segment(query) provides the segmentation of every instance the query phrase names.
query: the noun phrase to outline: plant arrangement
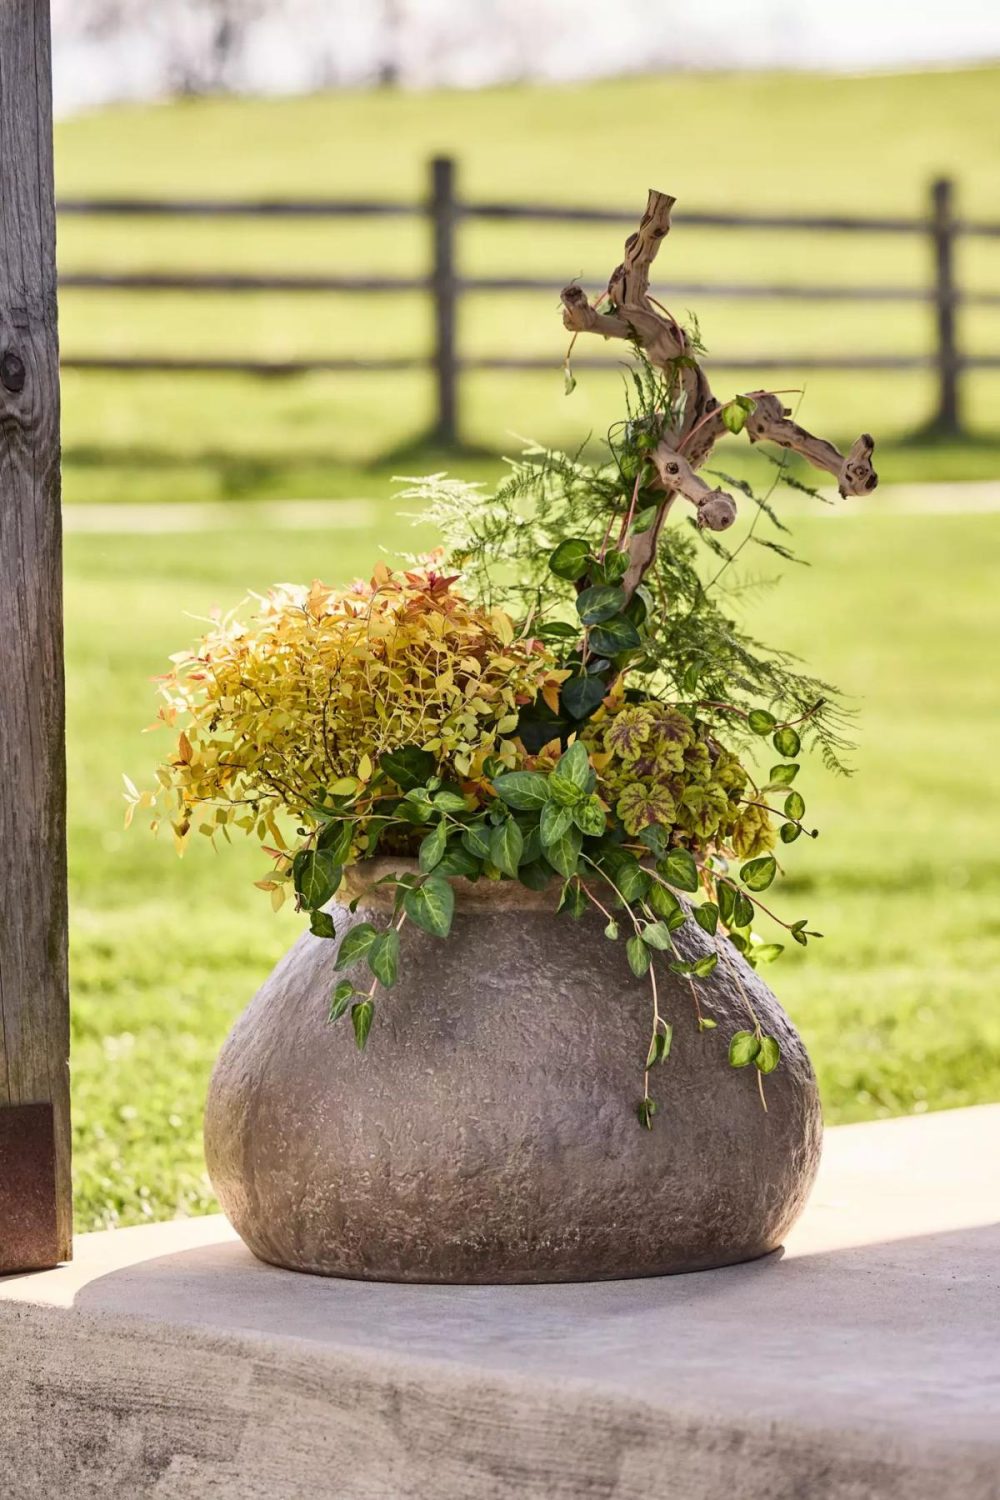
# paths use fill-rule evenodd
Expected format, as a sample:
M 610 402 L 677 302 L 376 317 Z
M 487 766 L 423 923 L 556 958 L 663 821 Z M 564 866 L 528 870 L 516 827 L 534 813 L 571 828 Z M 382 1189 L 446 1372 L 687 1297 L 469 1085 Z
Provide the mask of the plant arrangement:
M 379 994 L 395 984 L 405 923 L 444 940 L 453 924 L 455 877 L 558 888 L 558 910 L 571 920 L 594 908 L 633 974 L 649 981 L 650 1025 L 648 1055 L 638 1059 L 638 1120 L 650 1129 L 657 1108 L 650 1077 L 671 1051 L 671 1027 L 659 1011 L 657 977 L 661 964 L 688 980 L 695 1027 L 716 1030 L 706 980 L 721 962 L 740 980 L 735 951 L 752 966 L 775 960 L 785 945 L 756 935 L 760 912 L 802 947 L 818 935 L 803 918 L 780 915 L 768 891 L 781 873 L 781 849 L 811 830 L 798 780 L 802 754 L 812 748 L 833 769 L 843 769 L 844 717 L 832 689 L 749 636 L 727 607 L 726 576 L 740 551 L 758 543 L 789 559 L 784 526 L 770 501 L 778 482 L 809 489 L 787 471 L 788 449 L 835 476 L 842 497 L 875 488 L 871 437 L 861 436 L 847 456 L 798 427 L 776 393 L 757 390 L 719 402 L 699 365 L 700 342 L 649 295 L 649 267 L 670 225 L 671 197 L 655 192 L 604 293 L 594 304 L 575 283 L 561 293 L 565 327 L 627 342 L 636 356 L 626 384 L 626 415 L 609 431 L 601 461 L 528 447 L 493 494 L 442 475 L 408 482 L 405 498 L 418 501 L 445 539 L 439 553 L 394 571 L 380 562 L 368 582 L 273 589 L 250 620 L 223 618 L 162 678 L 160 720 L 178 733 L 176 750 L 160 768 L 155 794 L 128 785 L 129 816 L 139 806 L 169 821 L 180 849 L 195 831 L 215 841 L 237 830 L 259 839 L 273 867 L 258 883 L 277 907 L 291 894 L 319 939 L 341 938 L 329 1019 L 350 1015 L 358 1048 L 366 1044 Z M 354 921 L 342 937 L 329 907 L 350 866 L 377 855 L 396 857 L 394 919 L 385 927 Z M 741 433 L 784 449 L 767 495 L 705 466 L 717 439 Z M 781 1055 L 746 996 L 746 1026 L 722 1040 L 733 1068 L 754 1067 L 761 1094 Z M 707 484 L 703 471 L 745 494 L 755 513 L 737 547 L 718 539 L 737 517 L 730 491 Z M 689 921 L 714 938 L 714 952 L 686 961 L 675 936 Z M 683 524 L 666 524 L 679 497 L 694 507 Z

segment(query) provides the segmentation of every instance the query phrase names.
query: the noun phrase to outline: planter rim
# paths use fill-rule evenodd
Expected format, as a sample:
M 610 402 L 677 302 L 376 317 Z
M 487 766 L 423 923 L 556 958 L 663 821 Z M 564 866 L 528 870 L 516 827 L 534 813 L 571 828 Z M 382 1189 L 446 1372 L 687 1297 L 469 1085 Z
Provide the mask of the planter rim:
M 513 879 L 491 880 L 484 877 L 472 882 L 465 877 L 446 877 L 455 892 L 456 909 L 460 911 L 488 911 L 492 913 L 514 911 L 556 911 L 562 886 L 561 878 L 554 874 L 545 890 L 532 890 Z M 335 899 L 341 904 L 360 898 L 360 905 L 379 911 L 391 911 L 394 903 L 394 888 L 390 885 L 379 886 L 377 882 L 390 873 L 420 874 L 418 862 L 412 857 L 379 855 L 346 868 L 342 884 Z

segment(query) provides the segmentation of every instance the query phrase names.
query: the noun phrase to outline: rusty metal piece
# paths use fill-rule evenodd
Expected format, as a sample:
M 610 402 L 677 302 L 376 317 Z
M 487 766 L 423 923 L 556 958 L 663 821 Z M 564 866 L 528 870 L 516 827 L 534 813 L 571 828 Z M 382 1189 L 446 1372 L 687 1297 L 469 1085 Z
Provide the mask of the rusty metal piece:
M 60 1260 L 56 1213 L 56 1177 L 53 1108 L 48 1102 L 0 1106 L 0 1274 L 48 1268 Z

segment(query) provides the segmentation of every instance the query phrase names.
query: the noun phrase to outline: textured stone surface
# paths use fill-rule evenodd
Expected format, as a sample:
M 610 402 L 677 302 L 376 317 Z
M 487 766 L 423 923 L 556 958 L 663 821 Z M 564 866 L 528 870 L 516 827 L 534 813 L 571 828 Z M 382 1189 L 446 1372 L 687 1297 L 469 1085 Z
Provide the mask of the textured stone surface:
M 651 1024 L 649 984 L 630 975 L 622 944 L 606 941 L 596 912 L 579 922 L 554 915 L 555 893 L 462 883 L 453 930 L 446 943 L 404 925 L 399 984 L 380 996 L 367 1050 L 358 1053 L 347 1018 L 331 1028 L 326 1019 L 337 946 L 305 933 L 267 979 L 223 1048 L 211 1085 L 206 1118 L 206 1152 L 212 1182 L 227 1215 L 255 1254 L 271 1263 L 328 1274 L 406 1281 L 489 1282 L 618 1278 L 706 1268 L 751 1259 L 776 1249 L 803 1206 L 819 1160 L 820 1122 L 816 1084 L 803 1046 L 774 997 L 735 953 L 698 992 L 718 1029 L 698 1033 L 689 983 L 660 967 L 660 1011 L 674 1026 L 673 1054 L 651 1077 L 660 1108 L 651 1133 L 640 1128 L 635 1115 Z M 768 1111 L 761 1107 L 755 1069 L 731 1070 L 726 1059 L 730 1034 L 750 1025 L 749 1004 L 782 1046 L 782 1066 L 766 1080 Z M 369 888 L 354 917 L 339 913 L 338 927 L 368 919 L 384 925 L 389 891 Z M 686 957 L 709 951 L 710 940 L 698 928 L 679 939 Z
M 72 1266 L 0 1281 L 0 1491 L 6 1500 L 452 1500 L 918 1500 L 999 1500 L 1000 1484 L 1000 1342 L 997 1337 L 1000 1194 L 1000 1106 L 829 1131 L 817 1185 L 783 1255 L 705 1275 L 569 1286 L 473 1287 L 391 1286 L 289 1274 L 255 1261 L 220 1216 L 80 1237 Z

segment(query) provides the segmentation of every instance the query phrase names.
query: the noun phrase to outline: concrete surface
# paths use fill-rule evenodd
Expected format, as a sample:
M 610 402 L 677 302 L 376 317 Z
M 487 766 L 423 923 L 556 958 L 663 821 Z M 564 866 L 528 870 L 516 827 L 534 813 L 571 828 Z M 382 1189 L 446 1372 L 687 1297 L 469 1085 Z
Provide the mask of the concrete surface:
M 831 1130 L 812 1202 L 781 1256 L 727 1270 L 653 1280 L 586 1285 L 449 1288 L 335 1281 L 279 1271 L 254 1261 L 220 1218 L 195 1220 L 82 1237 L 72 1266 L 0 1281 L 0 1491 L 6 1500 L 94 1497 L 333 1497 L 350 1500 L 764 1500 L 996 1500 L 1000 1493 L 1000 1302 L 997 1282 L 1000 1206 L 1000 1110 L 996 1106 Z

